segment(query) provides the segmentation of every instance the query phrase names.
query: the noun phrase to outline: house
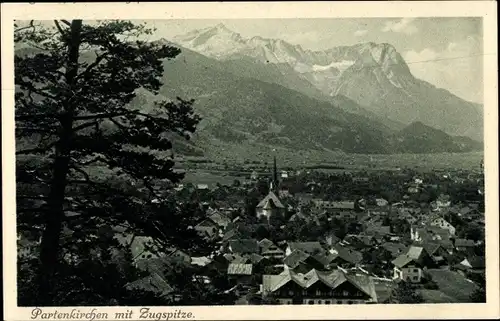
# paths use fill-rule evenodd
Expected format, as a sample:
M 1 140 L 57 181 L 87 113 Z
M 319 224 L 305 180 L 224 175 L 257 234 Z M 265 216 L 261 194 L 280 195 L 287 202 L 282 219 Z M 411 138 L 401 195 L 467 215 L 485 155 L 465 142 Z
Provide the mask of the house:
M 248 264 L 252 264 L 253 266 L 253 272 L 256 273 L 263 273 L 264 269 L 271 264 L 270 260 L 258 254 L 253 253 L 245 256 L 248 259 L 246 263 Z
M 380 207 L 383 207 L 388 206 L 389 202 L 386 200 L 382 198 L 377 198 L 376 200 L 375 198 L 376 205 Z
M 212 211 L 208 216 L 208 218 L 212 221 L 219 227 L 223 229 L 227 228 L 227 226 L 231 223 L 231 219 L 225 214 L 219 211 L 215 210 L 216 211 Z
M 278 192 L 279 197 L 282 199 L 284 199 L 290 197 L 291 195 L 288 189 L 284 188 L 280 188 L 280 190 Z
M 260 255 L 267 259 L 275 259 L 279 260 L 284 258 L 285 254 L 285 252 L 275 244 L 273 242 L 266 238 L 265 238 L 258 242 L 260 249 Z
M 258 180 L 259 175 L 258 174 L 255 170 L 253 171 L 252 172 L 250 176 L 250 180 L 254 181 Z
M 179 249 L 173 249 L 166 257 L 171 259 L 172 261 L 184 263 L 183 264 L 186 266 L 190 265 L 192 261 L 192 257 L 187 253 Z
M 467 252 L 473 251 L 476 244 L 475 243 L 473 240 L 459 238 L 455 240 L 454 245 L 455 247 L 458 251 Z
M 196 187 L 197 190 L 209 190 L 209 185 L 207 184 L 197 184 Z
M 256 213 L 258 218 L 265 217 L 269 220 L 271 216 L 276 215 L 283 215 L 285 208 L 281 201 L 279 199 L 274 193 L 273 191 L 270 191 L 266 197 L 259 202 L 256 208 Z
M 325 243 L 330 247 L 340 242 L 341 240 L 340 238 L 336 236 L 333 232 L 329 231 L 331 232 L 327 232 L 325 236 Z
M 175 188 L 174 186 L 174 190 L 180 192 L 178 191 L 182 191 L 185 187 L 184 184 L 178 184 Z
M 174 289 L 169 283 L 166 272 L 173 272 L 173 273 L 189 266 L 192 263 L 180 260 L 176 257 L 156 257 L 158 258 L 144 259 L 139 259 L 136 263 L 136 267 L 147 274 L 146 276 L 132 282 L 127 283 L 124 287 L 130 290 L 139 290 L 151 292 L 162 297 L 175 299 L 178 295 L 175 295 Z
M 452 236 L 455 235 L 456 229 L 452 224 L 447 221 L 442 217 L 434 217 L 427 221 L 430 226 L 436 226 L 442 229 L 444 229 L 448 230 L 450 235 Z
M 369 247 L 374 246 L 377 242 L 376 238 L 372 235 L 364 235 L 366 234 L 360 235 L 349 234 L 344 237 L 343 241 L 347 243 L 351 246 L 358 249 L 363 249 Z
M 228 265 L 227 273 L 230 283 L 235 284 L 251 285 L 252 283 L 252 273 L 253 265 L 251 264 L 240 264 L 232 263 Z
M 410 237 L 412 241 L 417 241 L 417 242 L 425 240 L 428 241 L 448 240 L 452 236 L 449 234 L 449 230 L 434 226 L 419 227 L 417 226 L 411 226 L 410 231 Z
M 318 226 L 321 226 L 321 221 L 319 220 L 323 217 L 320 215 L 307 215 L 302 212 L 303 211 L 297 211 L 299 212 L 293 214 L 289 219 L 288 221 L 291 222 L 297 221 L 302 223 L 305 224 L 314 224 Z
M 126 284 L 125 288 L 130 291 L 137 290 L 149 292 L 153 292 L 160 297 L 169 298 L 173 296 L 174 290 L 173 288 L 163 276 L 155 272 L 154 272 L 142 278 Z
M 485 268 L 485 257 L 481 256 L 471 255 L 471 256 L 464 258 L 461 262 L 454 266 L 456 269 L 464 271 L 484 272 Z
M 238 228 L 228 226 L 224 232 L 223 233 L 222 241 L 221 241 L 223 245 L 227 244 L 230 240 L 238 239 L 242 237 L 242 234 Z
M 340 243 L 331 248 L 329 251 L 330 254 L 333 254 L 333 257 L 330 262 L 330 266 L 334 264 L 341 267 L 353 267 L 361 263 L 363 258 L 362 253 L 351 248 L 345 246 Z
M 394 271 L 393 279 L 398 279 L 412 282 L 413 283 L 417 283 L 421 282 L 423 275 L 423 268 L 429 267 L 433 267 L 434 263 L 432 259 L 427 252 L 423 247 L 411 246 L 406 253 L 399 256 L 394 260 L 392 262 L 394 266 L 393 273 Z
M 289 176 L 288 172 L 286 171 L 281 171 L 280 177 L 283 178 L 288 178 Z
M 290 270 L 285 271 L 279 275 L 263 275 L 262 290 L 263 297 L 272 297 L 280 304 L 306 304 L 310 305 L 317 304 L 361 304 L 373 302 L 377 302 L 377 298 L 373 282 L 369 277 L 361 275 L 349 274 L 346 271 L 338 270 L 323 272 L 313 269 L 305 274 L 300 274 Z
M 308 193 L 299 193 L 294 195 L 295 197 L 298 201 L 298 206 L 301 207 L 311 204 L 311 203 L 313 200 L 313 195 Z
M 291 254 L 285 257 L 283 261 L 284 267 L 286 269 L 292 270 L 298 273 L 306 273 L 312 269 L 318 269 L 323 270 L 325 266 L 324 263 L 319 260 L 315 257 L 303 251 L 299 250 L 294 250 Z
M 401 243 L 395 242 L 386 242 L 382 244 L 381 243 L 381 247 L 390 252 L 393 258 L 395 258 L 401 255 L 402 254 L 407 252 L 408 248 L 407 246 Z
M 422 242 L 422 245 L 427 252 L 433 259 L 436 263 L 438 265 L 443 265 L 447 264 L 448 259 L 450 255 L 448 251 L 443 245 L 438 242 Z
M 420 187 L 416 185 L 410 185 L 407 190 L 408 193 L 411 194 L 418 194 L 420 191 Z
M 451 206 L 451 202 L 450 197 L 449 195 L 441 194 L 436 200 L 436 206 L 439 210 L 448 208 Z
M 356 202 L 352 201 L 328 201 L 324 200 L 314 199 L 313 202 L 316 208 L 326 210 L 330 212 L 351 211 L 355 211 L 356 209 Z
M 370 224 L 365 227 L 364 235 L 378 236 L 376 235 L 383 237 L 387 236 L 391 234 L 391 228 L 390 226 L 386 226 L 371 224 Z
M 198 233 L 200 236 L 205 237 L 209 239 L 213 239 L 219 236 L 219 227 L 215 222 L 208 218 L 206 219 L 205 219 L 201 222 L 197 224 L 194 228 Z
M 229 240 L 229 243 L 228 248 L 231 253 L 241 255 L 254 253 L 259 254 L 260 250 L 260 248 L 258 242 L 254 239 L 232 239 L 234 240 Z
M 161 248 L 157 242 L 151 237 L 143 236 L 138 236 L 132 235 L 128 242 L 131 252 L 133 261 L 136 262 L 142 259 L 150 259 L 157 258 L 165 254 L 159 249 Z
M 293 251 L 298 250 L 299 250 L 311 255 L 326 252 L 326 249 L 322 246 L 320 242 L 288 242 L 288 245 L 285 252 L 285 255 L 290 255 Z

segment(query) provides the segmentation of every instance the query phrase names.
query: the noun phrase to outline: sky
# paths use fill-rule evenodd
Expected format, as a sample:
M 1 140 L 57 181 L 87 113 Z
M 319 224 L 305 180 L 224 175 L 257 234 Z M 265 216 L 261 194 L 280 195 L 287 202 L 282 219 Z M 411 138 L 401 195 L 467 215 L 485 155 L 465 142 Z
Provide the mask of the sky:
M 300 44 L 304 49 L 322 50 L 338 46 L 355 44 L 364 42 L 391 43 L 403 57 L 416 77 L 427 81 L 438 87 L 446 89 L 466 100 L 479 103 L 483 103 L 483 65 L 482 22 L 481 18 L 461 17 L 457 18 L 346 18 L 320 19 L 245 19 L 223 20 L 149 20 L 147 24 L 158 29 L 152 37 L 170 39 L 177 35 L 181 35 L 193 30 L 214 26 L 220 23 L 245 38 L 256 36 L 267 38 L 282 39 L 293 44 Z

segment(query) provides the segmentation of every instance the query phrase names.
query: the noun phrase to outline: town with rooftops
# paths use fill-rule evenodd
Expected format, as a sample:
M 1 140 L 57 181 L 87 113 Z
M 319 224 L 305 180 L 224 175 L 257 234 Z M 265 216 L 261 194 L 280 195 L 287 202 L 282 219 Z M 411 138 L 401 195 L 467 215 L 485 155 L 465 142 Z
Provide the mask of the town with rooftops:
M 224 278 L 225 292 L 233 300 L 224 304 L 304 304 L 308 305 L 327 304 L 438 303 L 474 302 L 474 296 L 484 290 L 485 260 L 483 176 L 482 161 L 476 172 L 451 174 L 447 172 L 418 173 L 411 170 L 326 174 L 309 170 L 300 171 L 280 170 L 274 156 L 273 165 L 267 172 L 249 171 L 247 177 L 230 185 L 188 184 L 175 188 L 179 196 L 197 200 L 204 215 L 193 228 L 205 239 L 216 245 L 212 254 L 203 256 L 176 249 L 160 254 L 148 247 L 155 242 L 151 237 L 129 236 L 120 240 L 132 250 L 134 263 L 150 275 L 126 285 L 133 289 L 143 289 L 168 296 L 176 296 L 164 272 L 165 267 L 177 266 L 194 268 L 197 276 L 209 285 L 215 276 Z M 374 186 L 388 186 L 385 190 L 374 190 Z

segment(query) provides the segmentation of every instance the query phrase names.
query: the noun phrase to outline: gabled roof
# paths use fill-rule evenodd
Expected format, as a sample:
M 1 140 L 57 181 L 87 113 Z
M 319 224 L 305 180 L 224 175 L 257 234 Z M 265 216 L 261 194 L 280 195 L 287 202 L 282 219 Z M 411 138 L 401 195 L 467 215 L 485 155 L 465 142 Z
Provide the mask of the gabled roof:
M 247 257 L 249 261 L 253 264 L 257 264 L 261 262 L 262 260 L 266 260 L 264 259 L 266 258 L 258 254 L 254 253 L 251 254 L 247 256 Z
M 233 253 L 259 253 L 260 248 L 256 240 L 254 239 L 236 239 L 232 240 L 229 240 L 229 245 Z
M 300 250 L 294 250 L 283 260 L 284 264 L 293 269 L 293 268 L 297 267 L 300 263 L 304 262 L 306 259 L 310 257 L 310 255 Z
M 264 250 L 274 245 L 274 243 L 270 240 L 266 238 L 264 238 L 258 242 L 259 246 Z
M 451 250 L 454 249 L 454 246 L 452 241 L 450 240 L 438 240 L 438 242 L 443 248 L 447 250 Z
M 439 249 L 440 248 L 444 248 L 440 243 L 436 242 L 423 242 L 423 244 L 422 245 L 429 255 L 434 255 Z
M 290 282 L 293 282 L 305 289 L 310 287 L 319 282 L 320 282 L 332 289 L 334 289 L 346 282 L 351 284 L 370 297 L 375 301 L 377 300 L 375 289 L 372 279 L 367 276 L 353 274 L 349 274 L 341 270 L 337 270 L 326 272 L 321 272 L 314 269 L 303 275 L 298 274 L 290 270 L 287 270 L 283 273 L 279 275 L 263 275 L 263 290 L 266 292 L 274 292 Z
M 214 261 L 206 256 L 201 256 L 203 257 L 192 257 L 191 259 L 191 263 L 192 265 L 205 266 Z
M 288 242 L 288 245 L 291 251 L 298 250 L 311 254 L 320 253 L 326 251 L 326 249 L 318 242 Z
M 237 255 L 236 254 L 231 262 L 231 264 L 245 264 L 249 262 L 251 260 L 247 257 L 244 257 Z
M 467 266 L 473 269 L 484 269 L 485 267 L 485 257 L 481 256 L 470 256 L 463 260 L 460 264 Z
M 387 243 L 384 243 L 380 246 L 391 253 L 393 257 L 396 257 L 404 253 L 408 250 L 408 247 L 405 245 L 401 243 L 389 242 L 385 242 Z
M 200 227 L 217 227 L 217 224 L 209 218 L 206 218 L 195 226 L 195 228 Z
M 152 274 L 132 282 L 126 284 L 125 287 L 130 290 L 140 290 L 153 292 L 158 294 L 161 296 L 167 296 L 174 291 L 168 282 L 161 276 L 153 272 Z
M 236 228 L 231 228 L 233 229 L 226 230 L 224 233 L 223 237 L 223 241 L 226 241 L 235 239 L 241 236 L 241 232 Z
M 284 206 L 276 195 L 271 191 L 270 191 L 267 196 L 258 203 L 257 208 L 271 209 L 272 208 L 285 208 Z
M 228 275 L 252 275 L 252 269 L 253 265 L 251 264 L 236 264 L 232 263 L 230 264 L 229 264 L 227 272 Z
M 475 246 L 475 242 L 473 240 L 465 239 L 460 239 L 460 238 L 455 240 L 455 246 L 458 247 L 473 247 Z
M 352 264 L 357 264 L 361 262 L 363 257 L 361 253 L 357 251 L 351 249 L 338 244 L 334 246 L 330 253 Z
M 415 260 L 405 254 L 401 254 L 394 260 L 392 262 L 396 267 L 401 268 L 405 266 L 409 263 Z
M 391 262 L 397 267 L 401 268 L 405 266 L 409 263 L 412 262 L 419 263 L 419 262 L 423 256 L 427 254 L 424 248 L 415 246 L 410 246 L 410 247 L 406 253 L 399 256 L 394 260 Z
M 220 226 L 225 227 L 231 222 L 231 219 L 221 212 L 216 211 L 214 212 L 208 216 L 213 222 Z

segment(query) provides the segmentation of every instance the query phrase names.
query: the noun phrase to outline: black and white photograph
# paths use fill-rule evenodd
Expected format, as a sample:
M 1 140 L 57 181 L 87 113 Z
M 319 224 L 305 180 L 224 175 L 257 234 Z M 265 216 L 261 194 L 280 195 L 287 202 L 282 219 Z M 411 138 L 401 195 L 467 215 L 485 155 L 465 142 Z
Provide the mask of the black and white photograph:
M 15 19 L 13 33 L 15 145 L 16 302 L 19 307 L 311 305 L 430 304 L 486 303 L 486 221 L 487 205 L 485 145 L 486 127 L 484 58 L 497 52 L 485 52 L 483 17 L 421 17 L 233 18 L 222 19 Z

